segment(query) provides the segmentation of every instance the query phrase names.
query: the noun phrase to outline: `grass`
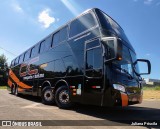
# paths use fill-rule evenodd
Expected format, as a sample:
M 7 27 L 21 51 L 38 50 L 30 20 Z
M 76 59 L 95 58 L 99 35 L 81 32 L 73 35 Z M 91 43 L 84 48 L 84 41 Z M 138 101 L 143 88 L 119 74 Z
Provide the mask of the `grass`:
M 160 86 L 156 86 L 152 87 L 145 86 L 144 85 L 143 90 L 156 90 L 156 91 L 160 90 Z
M 146 99 L 160 99 L 160 86 L 150 87 L 144 86 L 143 89 L 143 98 Z
M 7 86 L 0 86 L 0 89 L 7 89 Z

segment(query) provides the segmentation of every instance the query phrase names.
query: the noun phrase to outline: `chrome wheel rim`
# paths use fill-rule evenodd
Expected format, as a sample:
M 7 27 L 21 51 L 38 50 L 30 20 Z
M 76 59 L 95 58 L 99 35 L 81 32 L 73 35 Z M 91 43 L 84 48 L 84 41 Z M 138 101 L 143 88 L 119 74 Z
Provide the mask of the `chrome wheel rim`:
M 61 103 L 65 104 L 69 103 L 69 95 L 67 90 L 62 90 L 64 91 L 61 91 L 59 95 L 59 99 Z
M 51 90 L 47 90 L 46 92 L 45 90 L 44 97 L 46 101 L 52 101 L 53 97 L 53 94 Z

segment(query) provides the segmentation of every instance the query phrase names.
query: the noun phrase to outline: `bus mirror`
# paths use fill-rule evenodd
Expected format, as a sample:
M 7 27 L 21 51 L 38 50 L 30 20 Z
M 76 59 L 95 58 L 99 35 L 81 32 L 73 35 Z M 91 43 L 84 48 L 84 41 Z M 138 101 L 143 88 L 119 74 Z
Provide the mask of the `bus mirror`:
M 106 38 L 102 38 L 102 43 L 104 44 L 105 50 L 105 55 L 106 61 L 104 62 L 108 62 L 114 60 L 122 60 L 122 44 L 120 40 L 115 37 L 104 37 Z
M 134 63 L 134 70 L 137 75 L 144 75 L 152 73 L 151 72 L 151 64 L 149 60 L 141 59 L 137 59 Z M 136 68 L 136 65 L 141 66 L 139 67 L 143 68 L 143 71 L 136 70 L 137 66 Z M 142 70 L 142 69 L 141 68 L 141 70 Z M 147 72 L 146 73 L 146 71 L 147 71 Z

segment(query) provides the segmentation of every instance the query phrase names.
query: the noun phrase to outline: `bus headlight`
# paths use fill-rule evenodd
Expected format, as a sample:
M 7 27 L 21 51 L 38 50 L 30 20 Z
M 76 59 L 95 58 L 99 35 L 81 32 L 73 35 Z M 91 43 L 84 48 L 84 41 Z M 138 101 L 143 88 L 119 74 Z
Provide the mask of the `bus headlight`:
M 125 87 L 123 85 L 117 84 L 113 84 L 114 89 L 116 89 L 120 91 L 125 92 Z

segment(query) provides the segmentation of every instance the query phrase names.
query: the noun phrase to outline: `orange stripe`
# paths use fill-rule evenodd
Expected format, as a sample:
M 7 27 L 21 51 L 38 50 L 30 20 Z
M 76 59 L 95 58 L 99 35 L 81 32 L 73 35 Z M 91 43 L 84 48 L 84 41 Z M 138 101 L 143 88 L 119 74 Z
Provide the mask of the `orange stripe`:
M 19 81 L 19 80 L 13 72 L 12 70 L 9 71 L 9 75 L 17 84 Z
M 22 82 L 18 82 L 17 84 L 22 87 L 28 89 L 32 88 L 30 87 L 32 86 L 27 85 Z
M 121 93 L 122 106 L 128 106 L 128 98 L 127 94 Z
M 18 91 L 22 92 L 23 91 L 25 90 L 23 89 L 18 87 Z
M 8 84 L 11 88 L 12 84 L 12 82 L 9 78 L 8 80 Z
M 31 88 L 31 86 L 27 85 L 20 81 L 17 77 L 10 68 L 9 75 L 13 80 L 13 81 L 17 83 L 17 85 L 18 85 L 24 88 Z

